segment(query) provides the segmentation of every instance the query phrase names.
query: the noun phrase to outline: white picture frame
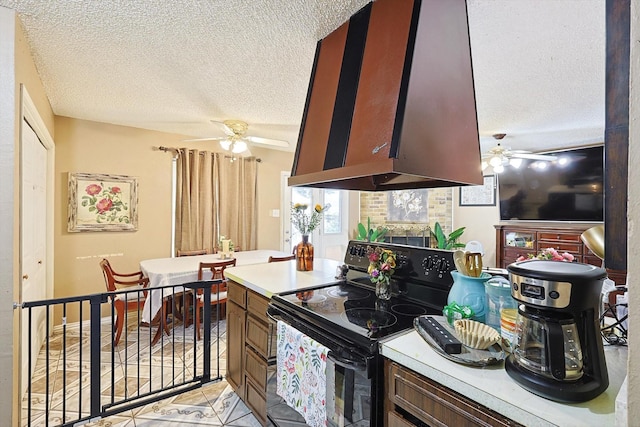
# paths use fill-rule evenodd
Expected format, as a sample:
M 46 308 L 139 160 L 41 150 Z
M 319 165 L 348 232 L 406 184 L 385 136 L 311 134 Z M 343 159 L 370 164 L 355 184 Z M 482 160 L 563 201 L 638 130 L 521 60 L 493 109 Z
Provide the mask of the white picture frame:
M 495 175 L 488 175 L 484 177 L 484 181 L 483 185 L 460 187 L 459 192 L 460 195 L 459 206 L 496 206 L 496 179 Z

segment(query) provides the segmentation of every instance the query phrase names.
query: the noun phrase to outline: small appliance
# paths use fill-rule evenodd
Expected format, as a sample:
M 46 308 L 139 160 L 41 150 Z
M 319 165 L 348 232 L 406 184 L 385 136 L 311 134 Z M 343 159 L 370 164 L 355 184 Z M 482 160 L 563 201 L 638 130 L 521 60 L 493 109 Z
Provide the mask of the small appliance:
M 588 264 L 542 260 L 528 260 L 511 264 L 507 267 L 511 284 L 511 294 L 519 302 L 515 343 L 512 353 L 505 362 L 506 372 L 521 386 L 531 392 L 547 399 L 563 402 L 582 402 L 592 399 L 605 391 L 609 383 L 599 323 L 599 302 L 603 280 L 606 276 L 605 270 Z

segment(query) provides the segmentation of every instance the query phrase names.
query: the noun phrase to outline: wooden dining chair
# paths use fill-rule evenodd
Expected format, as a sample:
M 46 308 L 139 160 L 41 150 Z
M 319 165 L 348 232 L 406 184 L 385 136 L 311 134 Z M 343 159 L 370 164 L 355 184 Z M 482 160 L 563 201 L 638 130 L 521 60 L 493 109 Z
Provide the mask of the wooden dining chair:
M 184 293 L 175 293 L 173 296 L 173 305 L 172 310 L 175 317 L 179 320 L 183 320 L 185 317 L 184 313 L 182 312 L 184 304 Z M 176 253 L 177 257 L 204 255 L 210 254 L 210 251 L 206 249 L 199 249 L 195 250 L 177 250 Z
M 211 306 L 219 305 L 218 309 L 220 314 L 219 319 L 224 316 L 227 298 L 227 287 L 224 272 L 226 268 L 236 265 L 236 259 L 218 262 L 200 262 L 198 273 L 198 281 L 219 280 L 224 280 L 220 283 L 212 284 L 211 289 Z M 195 326 L 197 333 L 197 340 L 201 340 L 200 325 L 200 311 L 204 306 L 204 302 L 203 289 L 198 289 L 196 297 L 194 310 Z M 190 303 L 192 298 L 185 298 L 185 315 L 188 315 Z
M 274 262 L 278 262 L 294 260 L 296 259 L 296 257 L 294 253 L 293 255 L 285 256 L 282 257 L 270 256 L 268 260 L 268 263 Z
M 103 259 L 100 264 L 104 276 L 106 287 L 108 292 L 113 292 L 140 289 L 144 292 L 121 294 L 112 294 L 109 297 L 116 311 L 115 328 L 115 338 L 113 341 L 114 346 L 118 345 L 122 332 L 124 326 L 125 312 L 129 310 L 142 310 L 146 299 L 149 282 L 148 278 L 144 277 L 141 271 L 130 273 L 118 273 L 114 271 L 107 259 Z M 161 322 L 161 326 L 168 334 L 169 332 L 165 322 Z
M 178 257 L 186 256 L 190 256 L 203 255 L 209 254 L 209 251 L 206 249 L 199 249 L 197 250 L 177 250 L 177 253 L 176 253 Z

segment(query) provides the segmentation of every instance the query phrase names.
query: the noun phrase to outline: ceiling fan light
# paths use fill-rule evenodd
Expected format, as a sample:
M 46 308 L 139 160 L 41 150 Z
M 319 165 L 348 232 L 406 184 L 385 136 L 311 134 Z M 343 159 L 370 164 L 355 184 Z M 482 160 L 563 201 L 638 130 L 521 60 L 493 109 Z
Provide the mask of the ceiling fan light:
M 509 160 L 509 164 L 515 168 L 520 168 L 520 167 L 522 164 L 523 160 L 520 158 L 512 158 Z
M 497 155 L 495 156 L 494 156 L 489 160 L 489 164 L 493 167 L 495 168 L 496 167 L 502 165 L 502 157 Z
M 496 166 L 493 166 L 493 171 L 498 174 L 503 172 L 504 170 L 504 166 L 501 164 L 500 164 Z
M 233 141 L 226 139 L 222 139 L 224 140 L 220 140 L 220 144 L 223 149 L 225 150 L 229 150 L 231 146 L 232 142 Z
M 235 153 L 241 153 L 247 150 L 247 145 L 244 141 L 240 140 L 236 140 L 233 146 L 232 152 Z

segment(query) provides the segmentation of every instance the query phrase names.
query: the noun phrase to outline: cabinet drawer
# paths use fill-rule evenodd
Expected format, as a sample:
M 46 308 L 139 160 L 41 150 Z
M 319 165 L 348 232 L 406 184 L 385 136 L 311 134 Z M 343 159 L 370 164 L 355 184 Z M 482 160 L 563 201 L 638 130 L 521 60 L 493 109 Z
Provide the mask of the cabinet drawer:
M 244 403 L 252 410 L 253 414 L 260 422 L 264 427 L 267 423 L 267 412 L 266 397 L 252 381 L 250 377 L 246 377 L 245 394 Z
M 602 267 L 602 260 L 596 256 L 594 255 L 589 251 L 589 255 L 586 255 L 582 257 L 582 261 L 583 263 L 593 265 L 598 267 Z
M 582 253 L 582 244 L 578 243 L 572 243 L 557 241 L 547 241 L 539 240 L 538 243 L 539 251 L 552 247 L 558 251 L 563 252 L 568 252 L 573 254 L 578 255 Z
M 508 264 L 516 261 L 519 256 L 523 256 L 526 258 L 530 254 L 536 255 L 535 249 L 515 248 L 505 248 L 503 258 Z
M 572 242 L 581 243 L 580 237 L 580 233 L 553 232 L 538 232 L 538 240 L 555 241 L 559 241 Z
M 400 366 L 394 363 L 387 363 L 388 397 L 390 401 L 425 423 L 432 426 L 480 426 L 484 427 L 501 426 L 514 426 L 518 424 L 499 414 L 445 387 Z
M 265 324 L 254 316 L 250 314 L 247 316 L 246 333 L 246 342 L 251 345 L 256 352 L 266 360 L 275 355 L 269 354 L 275 351 L 275 348 L 270 341 L 272 338 L 275 339 L 276 330 L 271 330 L 271 324 Z
M 266 315 L 269 302 L 269 299 L 250 290 L 247 290 L 247 311 L 258 319 L 262 320 L 267 323 L 267 315 Z
M 227 296 L 228 300 L 235 302 L 236 304 L 244 309 L 246 309 L 247 292 L 245 287 L 236 283 L 232 281 L 228 281 L 227 286 Z
M 227 354 L 226 352 L 227 365 L 226 380 L 239 395 L 243 395 L 243 383 L 244 377 L 243 358 L 243 354 L 245 350 L 245 338 L 244 338 L 246 326 L 246 311 L 233 302 L 229 301 L 227 305 Z
M 267 362 L 258 355 L 254 350 L 247 346 L 245 350 L 245 374 L 255 383 L 256 387 L 264 393 L 266 393 L 267 373 Z
M 394 411 L 388 413 L 387 426 L 390 427 L 414 427 L 414 424 L 403 418 L 401 415 Z

